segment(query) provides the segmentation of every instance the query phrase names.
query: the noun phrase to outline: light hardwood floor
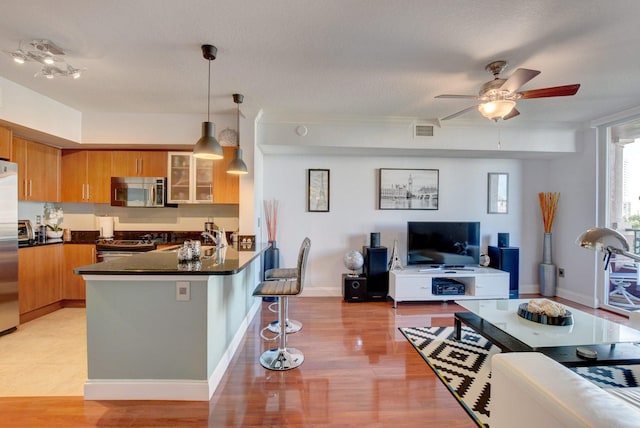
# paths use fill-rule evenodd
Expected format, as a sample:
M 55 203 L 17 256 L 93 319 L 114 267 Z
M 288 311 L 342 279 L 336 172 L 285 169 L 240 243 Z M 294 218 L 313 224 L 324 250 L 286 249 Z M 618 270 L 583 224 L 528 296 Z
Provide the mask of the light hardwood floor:
M 16 332 L 0 337 L 0 397 L 25 396 L 78 396 L 83 394 L 83 385 L 87 378 L 86 325 L 85 308 L 65 308 L 21 325 Z
M 453 313 L 460 308 L 452 303 L 402 303 L 395 311 L 389 302 L 345 303 L 339 298 L 291 298 L 290 317 L 304 323 L 303 330 L 290 336 L 289 345 L 299 349 L 306 355 L 302 367 L 286 372 L 274 372 L 263 369 L 258 362 L 259 354 L 270 346 L 258 338 L 259 328 L 275 318 L 264 302 L 261 314 L 255 318 L 218 389 L 210 402 L 121 401 L 85 401 L 81 396 L 61 397 L 0 397 L 0 427 L 85 427 L 98 426 L 121 427 L 256 427 L 260 426 L 317 427 L 472 427 L 476 426 L 414 349 L 398 331 L 398 327 L 453 325 Z M 627 324 L 627 319 L 611 313 L 580 307 L 580 309 Z M 4 338 L 0 338 L 0 349 L 5 353 Z M 37 350 L 50 355 L 54 350 Z

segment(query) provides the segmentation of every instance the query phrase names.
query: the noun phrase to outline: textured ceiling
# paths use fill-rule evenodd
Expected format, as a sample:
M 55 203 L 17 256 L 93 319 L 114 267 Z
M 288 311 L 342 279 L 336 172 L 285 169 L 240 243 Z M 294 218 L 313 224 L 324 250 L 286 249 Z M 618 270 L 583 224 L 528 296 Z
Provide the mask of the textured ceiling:
M 66 50 L 69 63 L 86 70 L 81 80 L 33 78 L 39 67 L 31 62 L 18 67 L 7 54 L 0 56 L 0 75 L 84 112 L 207 113 L 207 62 L 201 56 L 200 45 L 207 42 L 218 47 L 218 57 L 212 64 L 212 113 L 235 112 L 231 94 L 238 91 L 246 96 L 242 108 L 276 117 L 306 118 L 334 116 L 441 118 L 471 105 L 467 100 L 433 99 L 438 94 L 476 94 L 481 84 L 493 78 L 483 67 L 492 60 L 503 59 L 510 63 L 506 76 L 519 67 L 541 70 L 541 74 L 522 88 L 526 90 L 581 82 L 581 90 L 573 97 L 521 100 L 517 105 L 522 115 L 510 121 L 578 122 L 591 120 L 640 105 L 640 30 L 638 26 L 640 3 L 636 0 L 509 0 L 394 0 L 172 0 L 95 1 L 91 0 L 3 0 L 0 16 L 0 50 L 15 50 L 20 41 L 48 38 Z M 475 110 L 452 121 L 486 121 Z

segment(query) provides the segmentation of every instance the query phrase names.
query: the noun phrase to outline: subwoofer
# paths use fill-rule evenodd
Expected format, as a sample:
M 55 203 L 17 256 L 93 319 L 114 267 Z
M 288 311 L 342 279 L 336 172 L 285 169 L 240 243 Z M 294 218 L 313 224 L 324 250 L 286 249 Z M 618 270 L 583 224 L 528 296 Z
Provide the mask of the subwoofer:
M 343 297 L 345 301 L 350 302 L 367 301 L 367 278 L 363 276 L 352 276 L 349 274 L 342 274 L 343 282 Z

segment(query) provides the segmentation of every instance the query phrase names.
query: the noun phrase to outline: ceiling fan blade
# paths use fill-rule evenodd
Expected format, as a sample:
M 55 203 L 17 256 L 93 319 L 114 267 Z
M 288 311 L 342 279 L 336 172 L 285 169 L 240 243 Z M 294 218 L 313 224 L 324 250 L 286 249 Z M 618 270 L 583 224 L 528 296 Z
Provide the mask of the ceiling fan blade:
M 542 72 L 541 71 L 519 68 L 504 82 L 500 89 L 510 92 L 515 92 L 522 86 Z
M 475 95 L 458 95 L 445 94 L 441 95 L 435 96 L 435 98 L 454 99 L 479 99 L 479 97 Z
M 449 120 L 457 117 L 468 112 L 477 108 L 477 107 L 478 106 L 474 105 L 450 115 L 443 118 L 440 120 Z
M 509 113 L 502 118 L 502 120 L 507 120 L 517 116 L 521 114 L 520 113 L 515 106 Z
M 551 87 L 539 89 L 520 92 L 521 99 L 542 98 L 546 97 L 569 96 L 575 95 L 578 91 L 580 87 L 580 84 L 574 84 L 568 85 L 555 87 Z

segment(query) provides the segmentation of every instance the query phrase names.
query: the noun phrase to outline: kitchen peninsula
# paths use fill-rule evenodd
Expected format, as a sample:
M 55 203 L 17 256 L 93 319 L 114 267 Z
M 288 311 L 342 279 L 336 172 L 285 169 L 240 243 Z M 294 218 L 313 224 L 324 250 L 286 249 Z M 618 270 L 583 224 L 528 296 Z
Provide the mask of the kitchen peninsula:
M 251 295 L 258 282 L 261 269 L 261 254 L 269 245 L 257 243 L 254 251 L 240 251 L 231 246 L 218 249 L 204 247 L 200 260 L 188 263 L 178 263 L 177 251 L 169 249 L 154 251 L 76 268 L 75 273 L 83 276 L 86 282 L 87 348 L 88 374 L 84 396 L 88 400 L 150 399 L 155 400 L 209 400 L 221 379 L 250 322 L 260 307 L 260 300 Z

